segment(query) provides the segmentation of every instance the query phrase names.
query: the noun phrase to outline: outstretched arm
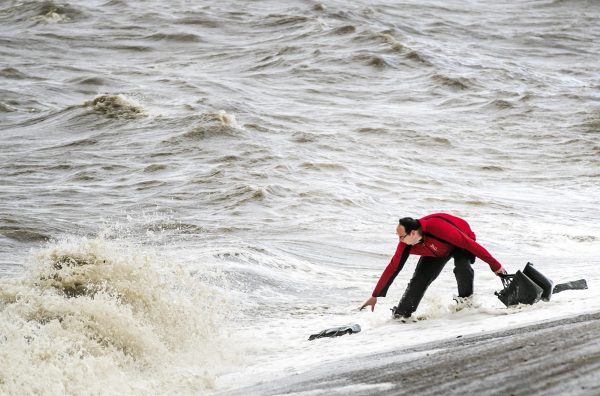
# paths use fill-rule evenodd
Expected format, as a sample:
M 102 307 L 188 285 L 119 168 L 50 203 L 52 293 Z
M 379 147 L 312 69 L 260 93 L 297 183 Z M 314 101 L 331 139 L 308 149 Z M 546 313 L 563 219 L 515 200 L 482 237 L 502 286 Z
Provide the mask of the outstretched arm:
M 402 242 L 400 242 L 397 247 L 396 251 L 390 262 L 382 274 L 372 294 L 373 297 L 385 297 L 388 289 L 396 277 L 403 267 L 410 253 L 411 246 L 406 245 Z
M 397 247 L 396 251 L 390 262 L 382 274 L 371 296 L 360 308 L 361 310 L 370 305 L 372 311 L 373 311 L 377 302 L 377 297 L 385 296 L 389 287 L 402 268 L 407 259 L 410 252 L 410 246 L 400 242 Z

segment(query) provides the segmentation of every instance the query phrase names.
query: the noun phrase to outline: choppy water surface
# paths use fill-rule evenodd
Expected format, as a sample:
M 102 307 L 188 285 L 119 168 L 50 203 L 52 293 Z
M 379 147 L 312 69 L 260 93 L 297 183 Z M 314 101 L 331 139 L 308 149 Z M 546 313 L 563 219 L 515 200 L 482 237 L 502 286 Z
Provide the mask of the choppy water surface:
M 597 291 L 600 244 L 600 103 L 600 4 L 593 1 L 448 2 L 436 1 L 316 2 L 306 1 L 218 2 L 96 1 L 63 3 L 7 0 L 0 4 L 0 388 L 2 392 L 103 393 L 200 393 L 220 391 L 299 371 L 326 361 L 473 331 L 484 331 L 600 308 Z M 394 227 L 398 217 L 419 215 L 446 210 L 469 220 L 483 245 L 512 272 L 530 261 L 557 281 L 587 277 L 590 290 L 559 294 L 550 303 L 506 311 L 491 293 L 501 285 L 482 261 L 475 264 L 479 308 L 466 313 L 448 307 L 456 284 L 448 267 L 428 293 L 418 313 L 429 320 L 402 326 L 390 320 L 387 309 L 399 298 L 415 264 L 413 259 L 372 314 L 353 310 L 368 297 L 395 248 Z M 304 342 L 308 334 L 332 324 L 361 322 L 364 333 L 329 342 Z

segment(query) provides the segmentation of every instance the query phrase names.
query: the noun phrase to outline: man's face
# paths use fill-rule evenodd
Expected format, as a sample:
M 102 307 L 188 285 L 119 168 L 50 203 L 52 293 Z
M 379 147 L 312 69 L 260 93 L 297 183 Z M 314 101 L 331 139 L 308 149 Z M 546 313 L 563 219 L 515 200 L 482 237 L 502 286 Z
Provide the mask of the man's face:
M 413 230 L 408 234 L 406 233 L 404 228 L 402 225 L 398 225 L 396 229 L 396 232 L 398 236 L 400 241 L 408 245 L 413 245 L 419 242 L 421 238 L 417 230 Z

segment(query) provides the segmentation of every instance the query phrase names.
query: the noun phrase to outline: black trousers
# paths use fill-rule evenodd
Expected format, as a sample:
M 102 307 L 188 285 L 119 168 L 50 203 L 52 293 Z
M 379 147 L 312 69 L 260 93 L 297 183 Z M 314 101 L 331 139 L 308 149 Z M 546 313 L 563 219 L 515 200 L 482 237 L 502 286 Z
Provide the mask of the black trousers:
M 473 255 L 465 250 L 456 248 L 451 255 L 443 257 L 430 257 L 422 256 L 419 260 L 412 278 L 409 283 L 398 305 L 394 311 L 394 315 L 399 315 L 405 317 L 410 317 L 412 313 L 416 310 L 428 287 L 439 275 L 447 262 L 454 257 L 454 272 L 458 287 L 458 297 L 465 297 L 471 296 L 473 292 L 473 286 L 474 272 L 470 264 L 474 261 Z

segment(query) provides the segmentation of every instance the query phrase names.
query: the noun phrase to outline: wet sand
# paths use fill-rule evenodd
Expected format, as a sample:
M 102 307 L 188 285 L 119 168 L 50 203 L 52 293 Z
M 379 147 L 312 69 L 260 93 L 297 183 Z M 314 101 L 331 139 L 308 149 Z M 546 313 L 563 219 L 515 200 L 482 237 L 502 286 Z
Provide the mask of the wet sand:
M 342 361 L 338 364 L 227 393 L 225 395 L 273 395 L 282 394 L 319 395 L 481 395 L 600 395 L 600 316 L 599 312 L 502 331 L 454 338 L 409 348 Z

